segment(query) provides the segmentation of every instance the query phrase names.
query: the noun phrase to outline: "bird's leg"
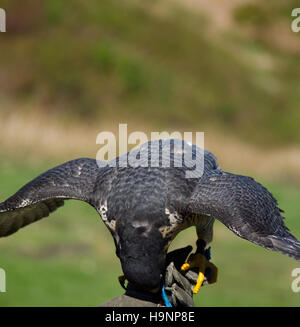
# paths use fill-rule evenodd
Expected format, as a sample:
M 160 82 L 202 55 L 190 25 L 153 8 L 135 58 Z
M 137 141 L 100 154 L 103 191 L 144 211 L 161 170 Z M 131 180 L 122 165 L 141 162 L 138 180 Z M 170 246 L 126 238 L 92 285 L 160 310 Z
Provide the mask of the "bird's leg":
M 184 271 L 193 268 L 197 267 L 199 272 L 197 282 L 193 290 L 193 293 L 196 294 L 198 293 L 206 276 L 208 283 L 215 283 L 217 279 L 217 267 L 209 261 L 210 259 L 210 248 L 205 249 L 206 243 L 204 240 L 198 239 L 196 245 L 197 243 L 197 248 L 196 252 L 190 255 L 186 263 L 183 264 L 181 268 Z

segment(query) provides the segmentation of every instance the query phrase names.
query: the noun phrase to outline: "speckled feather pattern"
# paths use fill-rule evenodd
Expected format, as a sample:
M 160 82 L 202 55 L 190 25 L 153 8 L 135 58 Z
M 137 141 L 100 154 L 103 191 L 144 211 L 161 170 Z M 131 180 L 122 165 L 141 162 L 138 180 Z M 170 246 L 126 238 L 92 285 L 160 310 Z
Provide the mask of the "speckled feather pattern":
M 116 159 L 117 167 L 98 167 L 96 160 L 85 158 L 73 160 L 52 169 L 37 177 L 0 205 L 0 236 L 6 236 L 15 232 L 20 228 L 47 216 L 61 206 L 68 199 L 76 199 L 88 202 L 96 209 L 113 236 L 116 247 L 116 253 L 120 259 L 124 273 L 128 279 L 142 287 L 150 289 L 157 285 L 164 267 L 166 253 L 170 243 L 181 230 L 193 225 L 197 227 L 197 236 L 211 242 L 214 219 L 218 219 L 238 236 L 269 249 L 277 251 L 300 261 L 300 244 L 285 226 L 275 198 L 261 185 L 249 177 L 237 175 L 225 172 L 219 167 L 213 154 L 207 151 L 204 152 L 204 175 L 196 178 L 186 178 L 185 173 L 188 168 L 183 163 L 182 167 L 177 167 L 174 154 L 183 150 L 181 141 L 171 139 L 171 167 L 118 167 L 120 158 Z M 160 141 L 146 143 L 143 147 L 152 146 L 160 149 L 162 144 Z M 198 153 L 199 148 L 192 146 L 193 154 Z M 145 159 L 149 163 L 151 159 L 150 151 Z M 157 162 L 161 164 L 161 153 Z M 139 151 L 135 150 L 134 154 L 139 156 Z

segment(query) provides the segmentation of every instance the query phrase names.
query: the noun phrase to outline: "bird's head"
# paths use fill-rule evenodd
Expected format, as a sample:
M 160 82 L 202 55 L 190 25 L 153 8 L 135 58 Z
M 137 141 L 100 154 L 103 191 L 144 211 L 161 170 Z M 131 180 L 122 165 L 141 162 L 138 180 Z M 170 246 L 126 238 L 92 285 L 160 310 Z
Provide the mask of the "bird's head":
M 123 271 L 128 281 L 140 289 L 148 291 L 154 290 L 160 287 L 161 277 L 165 267 L 166 252 L 164 248 L 165 243 L 160 232 L 155 227 L 146 222 L 133 222 L 124 228 L 120 228 L 118 232 L 119 240 L 117 247 L 118 247 L 118 255 L 121 261 Z
M 147 291 L 156 291 L 160 287 L 161 281 L 161 275 L 163 270 L 165 259 L 158 256 L 155 260 L 143 258 L 134 258 L 128 257 L 121 261 L 124 274 L 129 282 L 139 289 Z

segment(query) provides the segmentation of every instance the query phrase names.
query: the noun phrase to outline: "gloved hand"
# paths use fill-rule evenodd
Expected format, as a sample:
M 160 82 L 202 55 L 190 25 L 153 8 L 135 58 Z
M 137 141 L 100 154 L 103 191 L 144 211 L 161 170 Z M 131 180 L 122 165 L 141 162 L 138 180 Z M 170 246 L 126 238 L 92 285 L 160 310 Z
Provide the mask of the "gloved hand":
M 181 266 L 186 260 L 188 256 L 192 249 L 191 245 L 187 247 L 175 250 L 167 254 L 166 262 L 165 285 L 165 290 L 171 303 L 175 306 L 194 307 L 193 294 L 193 290 L 197 282 L 199 272 L 197 268 L 192 268 L 185 272 L 181 270 Z M 202 286 L 206 285 L 210 282 L 214 282 L 216 280 L 211 280 L 211 276 L 205 276 L 203 281 Z

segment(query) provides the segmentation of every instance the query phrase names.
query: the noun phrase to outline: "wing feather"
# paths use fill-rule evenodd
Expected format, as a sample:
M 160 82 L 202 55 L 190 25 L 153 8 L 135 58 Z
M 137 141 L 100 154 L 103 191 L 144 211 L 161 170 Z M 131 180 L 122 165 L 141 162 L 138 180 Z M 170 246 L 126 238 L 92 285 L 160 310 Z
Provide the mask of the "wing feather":
M 220 171 L 204 178 L 197 186 L 192 195 L 188 206 L 188 210 L 194 213 L 198 213 L 212 216 L 220 221 L 238 236 L 264 247 L 282 253 L 300 261 L 300 243 L 289 231 L 285 225 L 277 201 L 269 191 L 263 186 L 250 177 L 232 174 Z
M 92 197 L 92 193 L 99 170 L 96 159 L 81 158 L 67 162 L 48 171 L 39 176 L 21 188 L 18 192 L 2 203 L 0 203 L 0 237 L 7 236 L 15 232 L 22 227 L 48 216 L 59 207 L 63 206 L 65 199 L 75 199 L 84 201 L 91 204 Z

